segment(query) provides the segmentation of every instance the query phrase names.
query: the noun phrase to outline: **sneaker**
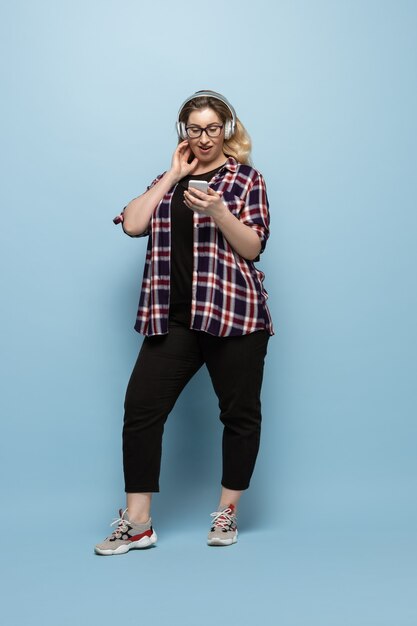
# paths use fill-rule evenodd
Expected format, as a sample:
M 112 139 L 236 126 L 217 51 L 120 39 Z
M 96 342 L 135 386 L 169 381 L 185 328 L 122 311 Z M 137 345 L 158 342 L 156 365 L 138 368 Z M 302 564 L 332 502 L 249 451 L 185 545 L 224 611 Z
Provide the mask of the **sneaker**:
M 150 517 L 147 523 L 137 524 L 129 521 L 126 508 L 123 512 L 120 508 L 119 513 L 120 517 L 112 522 L 111 525 L 118 524 L 117 528 L 113 532 L 110 536 L 106 538 L 103 542 L 95 546 L 95 553 L 101 555 L 114 555 L 126 553 L 131 549 L 145 548 L 154 545 L 157 540 L 157 536 L 152 526 Z
M 214 518 L 212 524 L 210 531 L 208 534 L 207 544 L 210 545 L 217 546 L 230 545 L 237 542 L 238 533 L 237 529 L 236 510 L 234 504 L 230 504 L 219 511 L 209 514 Z

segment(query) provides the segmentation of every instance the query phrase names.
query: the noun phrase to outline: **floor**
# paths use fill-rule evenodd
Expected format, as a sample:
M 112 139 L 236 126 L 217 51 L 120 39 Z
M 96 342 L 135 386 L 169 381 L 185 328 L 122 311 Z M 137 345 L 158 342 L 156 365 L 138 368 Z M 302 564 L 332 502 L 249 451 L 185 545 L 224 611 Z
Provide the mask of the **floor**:
M 104 537 L 107 530 L 92 514 L 70 518 L 66 513 L 61 521 L 51 513 L 31 519 L 12 515 L 3 532 L 2 571 L 2 623 L 10 626 L 39 624 L 65 626 L 118 623 L 127 626 L 139 624 L 197 626 L 210 626 L 224 622 L 243 625 L 258 624 L 262 621 L 287 626 L 417 626 L 416 574 L 417 540 L 415 535 L 394 530 L 317 529 L 280 527 L 275 528 L 241 528 L 237 544 L 227 547 L 208 547 L 205 542 L 209 522 L 201 520 L 186 528 L 177 526 L 174 520 L 153 521 L 159 538 L 156 546 L 119 556 L 101 557 L 93 553 L 93 545 Z

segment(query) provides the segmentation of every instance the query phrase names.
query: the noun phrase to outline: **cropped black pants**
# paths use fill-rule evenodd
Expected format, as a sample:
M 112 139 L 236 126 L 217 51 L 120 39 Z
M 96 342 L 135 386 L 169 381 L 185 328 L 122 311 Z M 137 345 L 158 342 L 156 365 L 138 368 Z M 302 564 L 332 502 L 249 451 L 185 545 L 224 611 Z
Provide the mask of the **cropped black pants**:
M 159 492 L 159 483 L 164 425 L 182 390 L 197 371 L 206 364 L 214 389 L 219 401 L 220 419 L 224 426 L 222 444 L 222 486 L 235 490 L 246 490 L 249 486 L 260 444 L 261 418 L 261 402 L 260 397 L 269 333 L 263 330 L 246 335 L 229 337 L 216 337 L 204 332 L 192 330 L 180 323 L 170 322 L 168 335 L 145 337 L 127 387 L 124 406 L 123 445 L 123 463 L 126 493 Z

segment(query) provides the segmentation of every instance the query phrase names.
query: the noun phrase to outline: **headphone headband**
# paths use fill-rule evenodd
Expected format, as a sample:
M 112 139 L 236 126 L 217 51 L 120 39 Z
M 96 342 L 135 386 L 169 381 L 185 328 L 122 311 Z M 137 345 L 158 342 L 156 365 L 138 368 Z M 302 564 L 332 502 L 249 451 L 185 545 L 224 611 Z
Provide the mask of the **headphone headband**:
M 229 110 L 232 118 L 230 123 L 226 122 L 225 133 L 225 138 L 228 139 L 233 135 L 236 125 L 236 115 L 235 110 L 226 98 L 217 92 L 209 90 L 201 90 L 196 92 L 185 100 L 182 104 L 178 112 L 176 126 L 179 137 L 185 140 L 186 136 L 185 129 L 185 124 L 179 120 L 180 115 L 184 107 L 187 103 L 195 98 L 204 97 L 204 96 L 214 98 L 224 103 Z

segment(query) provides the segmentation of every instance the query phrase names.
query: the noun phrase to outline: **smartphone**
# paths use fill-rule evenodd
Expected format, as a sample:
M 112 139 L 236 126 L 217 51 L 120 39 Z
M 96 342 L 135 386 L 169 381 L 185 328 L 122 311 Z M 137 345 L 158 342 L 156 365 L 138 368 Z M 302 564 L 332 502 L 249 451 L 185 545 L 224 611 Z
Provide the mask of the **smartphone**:
M 205 193 L 207 193 L 208 187 L 208 181 L 202 180 L 190 180 L 188 184 L 188 188 L 192 187 L 197 189 Z

